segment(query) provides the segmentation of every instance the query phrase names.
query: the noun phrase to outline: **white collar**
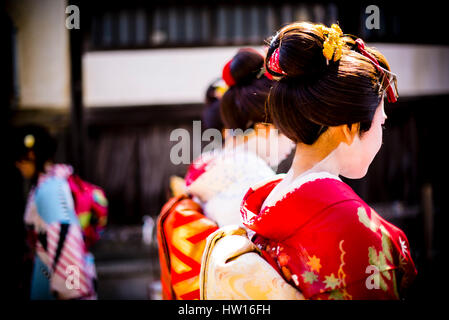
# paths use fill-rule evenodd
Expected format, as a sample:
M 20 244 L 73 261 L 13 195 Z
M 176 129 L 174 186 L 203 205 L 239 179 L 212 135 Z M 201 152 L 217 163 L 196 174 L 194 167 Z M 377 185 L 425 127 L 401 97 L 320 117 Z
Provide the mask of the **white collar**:
M 315 181 L 315 180 L 328 178 L 340 181 L 342 180 L 339 177 L 335 175 L 325 171 L 313 172 L 308 171 L 295 178 L 281 193 L 279 192 L 274 194 L 271 192 L 265 200 L 261 208 L 262 209 L 268 206 L 272 206 L 276 204 L 280 200 L 285 197 L 288 193 L 293 191 L 308 182 Z M 281 177 L 285 178 L 286 174 Z M 282 175 L 277 175 L 278 178 Z

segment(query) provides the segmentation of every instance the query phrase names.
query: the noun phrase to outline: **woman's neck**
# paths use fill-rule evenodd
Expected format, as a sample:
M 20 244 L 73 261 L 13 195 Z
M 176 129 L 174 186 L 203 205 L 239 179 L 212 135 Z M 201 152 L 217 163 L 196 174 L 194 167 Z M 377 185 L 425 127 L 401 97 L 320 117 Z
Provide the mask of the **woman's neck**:
M 224 148 L 230 150 L 238 149 L 253 153 L 264 160 L 268 162 L 268 158 L 270 153 L 267 147 L 271 145 L 269 140 L 272 138 L 270 134 L 271 127 L 267 125 L 256 125 L 254 129 L 245 134 L 234 136 L 227 136 L 225 140 Z
M 295 155 L 289 173 L 290 178 L 293 179 L 307 172 L 317 172 L 324 171 L 332 174 L 338 176 L 340 172 L 340 164 L 338 160 L 338 146 L 334 143 L 329 143 L 329 141 L 325 139 L 320 139 L 312 145 L 308 145 L 301 143 L 297 144 Z

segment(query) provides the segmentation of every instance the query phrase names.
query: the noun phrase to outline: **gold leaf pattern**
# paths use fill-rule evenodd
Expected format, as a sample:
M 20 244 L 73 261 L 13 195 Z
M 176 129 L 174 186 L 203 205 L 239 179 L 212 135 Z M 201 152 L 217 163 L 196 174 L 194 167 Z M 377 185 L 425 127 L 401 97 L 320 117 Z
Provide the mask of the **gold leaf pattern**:
M 375 222 L 371 220 L 368 216 L 364 207 L 359 207 L 357 212 L 358 218 L 359 216 L 359 221 L 372 231 L 377 233 L 378 227 Z
M 309 255 L 309 262 L 308 260 L 307 264 L 311 269 L 312 271 L 316 271 L 318 274 L 321 267 L 322 267 L 320 263 L 320 259 L 313 255 L 313 257 L 310 257 Z
M 303 273 L 302 276 L 304 280 L 304 282 L 308 282 L 308 283 L 312 284 L 316 281 L 317 281 L 318 276 L 313 272 L 307 271 Z
M 325 280 L 323 281 L 326 285 L 325 287 L 326 289 L 329 288 L 333 290 L 339 286 L 340 284 L 340 279 L 336 278 L 334 274 L 332 272 L 330 276 L 325 276 Z
M 342 49 L 344 42 L 341 37 L 343 33 L 340 27 L 336 24 L 332 24 L 330 28 L 323 25 L 317 25 L 315 28 L 320 31 L 324 35 L 326 39 L 323 44 L 323 54 L 328 61 L 332 60 L 335 62 L 341 58 L 342 54 Z

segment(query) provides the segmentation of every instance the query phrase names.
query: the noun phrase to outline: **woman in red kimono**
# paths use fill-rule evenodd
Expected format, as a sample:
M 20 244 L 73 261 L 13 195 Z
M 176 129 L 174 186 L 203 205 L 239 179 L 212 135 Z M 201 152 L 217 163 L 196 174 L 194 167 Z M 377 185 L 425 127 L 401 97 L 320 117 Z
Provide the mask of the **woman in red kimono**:
M 396 79 L 383 55 L 375 49 L 366 46 L 362 40 L 343 34 L 338 24 L 329 28 L 322 25 L 307 23 L 294 23 L 281 29 L 271 42 L 266 58 L 266 68 L 277 80 L 268 97 L 268 109 L 275 126 L 297 144 L 295 157 L 288 173 L 267 180 L 250 189 L 245 196 L 241 208 L 244 224 L 257 234 L 252 239 L 268 262 L 308 299 L 400 299 L 417 273 L 409 251 L 410 247 L 406 236 L 401 230 L 386 221 L 364 202 L 339 176 L 355 179 L 363 178 L 382 143 L 382 128 L 387 118 L 384 109 L 384 96 L 391 103 L 397 100 Z

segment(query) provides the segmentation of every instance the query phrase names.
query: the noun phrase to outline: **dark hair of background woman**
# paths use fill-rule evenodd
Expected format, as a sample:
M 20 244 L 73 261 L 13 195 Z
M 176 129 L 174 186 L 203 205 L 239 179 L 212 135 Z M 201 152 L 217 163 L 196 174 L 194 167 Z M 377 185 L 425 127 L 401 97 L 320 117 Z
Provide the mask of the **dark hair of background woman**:
M 30 160 L 30 153 L 34 154 L 34 160 L 36 168 L 35 181 L 39 174 L 44 172 L 45 168 L 44 167 L 46 162 L 53 159 L 55 154 L 57 145 L 56 141 L 44 127 L 33 125 L 28 125 L 18 128 L 16 128 L 13 137 L 13 149 L 12 151 L 14 155 L 15 161 L 26 160 Z M 28 135 L 32 135 L 34 139 L 34 145 L 28 148 L 25 144 L 25 137 Z
M 236 83 L 228 89 L 222 97 L 220 107 L 222 119 L 226 128 L 231 129 L 240 129 L 245 130 L 254 126 L 254 124 L 261 122 L 269 122 L 270 118 L 266 111 L 266 102 L 269 91 L 272 85 L 272 81 L 260 74 L 264 63 L 264 57 L 256 50 L 249 48 L 241 48 L 233 58 L 230 67 L 231 74 Z
M 205 129 L 214 128 L 221 131 L 224 127 L 223 121 L 222 121 L 220 113 L 220 99 L 216 97 L 216 92 L 218 84 L 222 80 L 219 78 L 210 84 L 206 91 L 205 100 L 205 105 L 202 114 L 203 128 Z

